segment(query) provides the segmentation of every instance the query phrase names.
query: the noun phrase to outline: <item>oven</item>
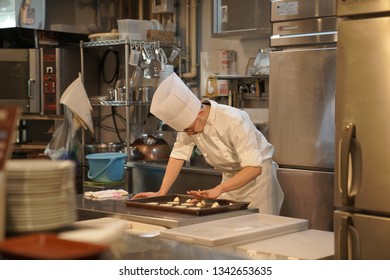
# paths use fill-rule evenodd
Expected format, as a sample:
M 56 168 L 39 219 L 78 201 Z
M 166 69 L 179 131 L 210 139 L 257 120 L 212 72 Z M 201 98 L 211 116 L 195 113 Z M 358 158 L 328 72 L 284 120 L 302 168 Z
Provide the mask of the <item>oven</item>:
M 72 81 L 77 78 L 80 70 L 80 52 L 78 48 L 71 47 L 67 48 L 63 47 L 44 47 L 46 48 L 16 49 L 0 49 L 0 105 L 16 105 L 22 108 L 23 113 L 31 113 L 45 115 L 60 115 L 63 111 L 59 103 L 61 94 Z

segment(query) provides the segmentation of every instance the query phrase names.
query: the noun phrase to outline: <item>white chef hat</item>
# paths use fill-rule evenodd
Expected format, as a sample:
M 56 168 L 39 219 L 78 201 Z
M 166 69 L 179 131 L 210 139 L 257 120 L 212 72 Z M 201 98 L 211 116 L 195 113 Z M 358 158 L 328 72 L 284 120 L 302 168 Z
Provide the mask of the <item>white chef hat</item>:
M 158 86 L 152 100 L 150 112 L 175 130 L 180 131 L 190 126 L 195 120 L 201 108 L 201 102 L 175 73 L 172 73 Z

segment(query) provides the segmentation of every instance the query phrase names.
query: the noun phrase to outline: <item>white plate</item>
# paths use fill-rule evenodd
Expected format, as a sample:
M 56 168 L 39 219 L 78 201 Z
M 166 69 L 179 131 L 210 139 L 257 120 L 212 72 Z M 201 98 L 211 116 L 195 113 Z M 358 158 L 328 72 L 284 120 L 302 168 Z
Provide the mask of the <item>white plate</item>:
M 24 207 L 26 208 L 21 207 L 17 208 L 13 207 L 13 208 L 7 210 L 7 216 L 16 217 L 14 216 L 24 217 L 28 217 L 45 216 L 45 217 L 53 215 L 57 215 L 57 214 L 66 212 L 73 211 L 74 207 L 71 207 L 71 205 L 64 205 L 59 207 L 54 208 L 40 207 Z
M 61 220 L 56 220 L 48 222 L 28 222 L 12 224 L 7 223 L 6 227 L 7 231 L 16 232 L 29 232 L 45 230 L 51 230 L 60 228 L 69 225 L 77 220 L 77 216 L 75 213 L 74 215 L 70 215 L 67 219 Z
M 7 215 L 7 219 L 9 217 L 10 221 L 20 223 L 28 222 L 41 223 L 53 222 L 59 220 L 67 220 L 75 215 L 75 209 L 69 209 L 66 211 L 62 211 L 55 213 L 55 212 L 48 214 L 49 213 L 38 215 L 39 214 L 33 215 Z
M 70 190 L 74 191 L 75 190 L 75 186 L 74 182 L 68 182 L 68 184 L 49 185 L 47 186 L 43 185 L 43 186 L 12 186 L 7 186 L 7 192 L 6 190 L 7 195 L 11 195 L 15 196 L 19 195 L 22 196 L 22 195 L 26 196 L 30 195 L 47 194 L 57 194 L 62 192 L 69 193 Z
M 63 170 L 65 171 L 54 171 L 42 172 L 36 171 L 14 172 L 8 172 L 7 175 L 7 180 L 14 181 L 40 180 L 54 180 L 64 178 L 71 176 L 73 177 L 73 171 L 67 170 Z
M 61 170 L 68 169 L 66 170 L 75 168 L 75 164 L 69 160 L 44 160 L 38 159 L 40 160 L 28 159 L 15 159 L 7 161 L 6 168 L 7 171 L 32 171 L 45 172 Z
M 62 201 L 73 201 L 75 193 L 74 190 L 63 190 L 65 191 L 60 191 L 48 193 L 26 194 L 17 195 L 11 194 L 7 194 L 7 202 L 10 203 L 23 203 L 27 204 L 32 203 L 54 203 Z

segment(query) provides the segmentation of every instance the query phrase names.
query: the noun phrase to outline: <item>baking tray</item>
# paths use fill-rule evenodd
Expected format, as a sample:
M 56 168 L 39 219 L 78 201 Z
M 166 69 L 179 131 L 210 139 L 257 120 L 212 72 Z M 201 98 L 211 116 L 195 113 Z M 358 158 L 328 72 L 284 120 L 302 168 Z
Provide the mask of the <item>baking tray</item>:
M 199 207 L 199 209 L 187 208 L 181 208 L 174 206 L 164 206 L 160 204 L 166 204 L 173 201 L 177 198 L 179 198 L 179 205 L 186 202 L 189 199 L 194 199 L 194 196 L 189 195 L 177 194 L 172 194 L 174 195 L 159 196 L 147 198 L 136 199 L 132 200 L 127 198 L 124 202 L 127 207 L 135 207 L 147 209 L 167 211 L 190 214 L 199 216 L 202 215 L 207 215 L 238 210 L 245 209 L 249 206 L 249 202 L 243 202 L 230 200 L 220 199 L 209 199 L 205 198 L 201 199 L 206 203 L 203 207 Z M 211 207 L 216 201 L 220 205 L 216 207 Z M 149 203 L 159 203 L 156 205 Z

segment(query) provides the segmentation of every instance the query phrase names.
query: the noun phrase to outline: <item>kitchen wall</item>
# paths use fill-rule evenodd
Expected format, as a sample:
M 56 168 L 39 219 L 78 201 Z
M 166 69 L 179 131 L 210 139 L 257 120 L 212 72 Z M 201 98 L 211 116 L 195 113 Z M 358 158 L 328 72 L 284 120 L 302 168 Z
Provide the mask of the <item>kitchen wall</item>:
M 237 65 L 238 75 L 245 75 L 248 59 L 257 55 L 258 49 L 269 47 L 269 39 L 262 39 L 242 40 L 235 38 L 231 38 L 227 37 L 222 39 L 218 38 L 212 38 L 212 1 L 199 1 L 198 18 L 198 36 L 199 40 L 198 45 L 198 63 L 200 63 L 200 52 L 209 51 L 213 51 L 223 49 L 233 50 L 237 52 Z M 261 124 L 268 121 L 268 109 L 260 109 L 246 108 L 244 109 L 249 115 L 253 122 Z
M 211 37 L 212 25 L 212 1 L 200 1 L 198 12 L 199 51 L 211 51 L 223 49 L 229 49 L 237 51 L 238 63 L 238 75 L 244 75 L 247 63 L 250 57 L 256 57 L 258 49 L 263 48 L 269 47 L 269 39 L 249 40 L 230 39 L 228 38 L 224 39 L 214 38 Z M 198 62 L 200 61 L 198 58 Z

